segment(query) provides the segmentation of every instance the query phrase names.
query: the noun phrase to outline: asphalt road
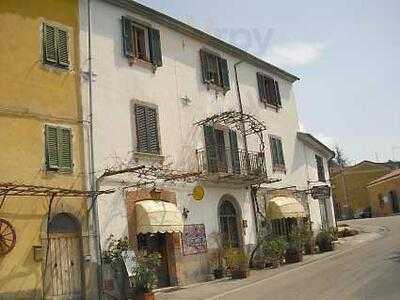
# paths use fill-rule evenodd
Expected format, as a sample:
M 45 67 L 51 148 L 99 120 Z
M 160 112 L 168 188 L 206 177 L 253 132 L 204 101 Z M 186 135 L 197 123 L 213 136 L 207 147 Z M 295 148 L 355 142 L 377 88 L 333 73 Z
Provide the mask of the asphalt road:
M 158 295 L 157 299 L 185 299 L 230 300 L 271 299 L 275 300 L 330 299 L 359 299 L 400 300 L 400 216 L 381 218 L 357 220 L 345 222 L 366 231 L 379 233 L 375 239 L 354 245 L 312 262 L 304 265 L 292 265 L 275 273 L 264 273 L 270 275 L 260 275 L 250 281 L 231 283 L 209 284 L 163 295 Z

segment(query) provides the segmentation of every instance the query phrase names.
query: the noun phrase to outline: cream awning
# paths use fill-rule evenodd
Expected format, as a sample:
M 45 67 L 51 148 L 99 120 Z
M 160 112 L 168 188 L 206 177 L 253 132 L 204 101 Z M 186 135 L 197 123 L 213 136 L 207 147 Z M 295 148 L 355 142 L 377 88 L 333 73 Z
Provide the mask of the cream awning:
M 273 219 L 290 218 L 294 218 L 305 217 L 306 215 L 304 208 L 300 202 L 294 198 L 290 197 L 284 197 L 275 197 L 270 200 L 269 201 L 266 213 L 269 218 Z
M 135 208 L 136 212 L 136 217 L 137 233 L 154 233 L 161 232 L 159 233 L 172 232 L 183 232 L 183 224 L 182 215 L 175 204 L 163 201 L 157 200 L 142 200 L 136 204 Z

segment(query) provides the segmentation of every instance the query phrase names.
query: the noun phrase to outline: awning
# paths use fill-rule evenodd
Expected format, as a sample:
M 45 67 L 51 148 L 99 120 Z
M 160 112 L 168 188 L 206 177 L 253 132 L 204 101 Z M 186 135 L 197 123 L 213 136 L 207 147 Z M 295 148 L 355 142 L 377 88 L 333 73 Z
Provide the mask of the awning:
M 270 219 L 293 218 L 306 217 L 305 209 L 299 201 L 294 198 L 290 197 L 274 197 L 269 201 L 266 213 Z
M 172 232 L 183 232 L 183 224 L 182 215 L 175 204 L 163 201 L 157 200 L 142 200 L 136 204 L 135 208 L 136 212 L 136 217 L 137 233 L 154 233 L 161 232 L 159 233 Z

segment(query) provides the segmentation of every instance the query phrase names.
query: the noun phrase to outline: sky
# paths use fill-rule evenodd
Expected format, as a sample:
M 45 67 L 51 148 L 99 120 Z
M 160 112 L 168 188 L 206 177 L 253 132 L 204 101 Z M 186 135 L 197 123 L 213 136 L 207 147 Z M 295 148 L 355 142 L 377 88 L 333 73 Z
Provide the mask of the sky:
M 352 164 L 363 160 L 384 161 L 391 159 L 400 160 L 400 83 L 396 73 L 400 73 L 400 1 L 396 0 L 301 1 L 239 0 L 201 0 L 140 0 L 139 2 L 169 15 L 205 31 L 248 51 L 265 60 L 298 76 L 302 79 L 295 83 L 295 92 L 299 115 L 301 129 L 311 133 L 329 146 L 339 145 Z

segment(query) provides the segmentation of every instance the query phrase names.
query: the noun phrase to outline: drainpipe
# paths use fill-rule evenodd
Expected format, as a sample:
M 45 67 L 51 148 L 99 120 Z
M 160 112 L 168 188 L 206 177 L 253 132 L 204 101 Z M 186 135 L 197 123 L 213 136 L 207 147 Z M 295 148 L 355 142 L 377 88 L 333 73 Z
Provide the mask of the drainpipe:
M 95 168 L 94 153 L 93 123 L 93 91 L 92 82 L 93 78 L 92 65 L 92 52 L 91 29 L 91 1 L 87 0 L 87 18 L 88 26 L 87 24 L 88 34 L 87 40 L 88 46 L 88 78 L 89 86 L 88 84 L 89 107 L 89 169 L 90 187 L 92 191 L 97 191 L 98 188 L 94 173 Z M 92 195 L 91 211 L 91 215 L 90 219 L 92 227 L 93 235 L 93 245 L 96 253 L 97 273 L 97 283 L 98 299 L 102 299 L 102 269 L 101 246 L 99 236 L 99 223 L 97 203 L 97 195 Z
M 243 108 L 238 77 L 237 66 L 243 62 L 244 61 L 239 61 L 234 64 L 234 70 L 236 83 L 236 87 L 238 96 L 239 110 L 242 115 L 241 118 L 241 123 L 243 131 L 244 131 Z M 255 223 L 256 234 L 258 234 L 258 225 L 256 208 L 257 194 L 257 189 L 253 186 L 251 184 L 250 189 L 250 196 L 251 194 L 253 212 Z M 250 169 L 250 164 L 248 150 L 247 138 L 244 132 L 242 132 L 242 136 L 244 144 L 245 156 L 246 166 L 248 172 Z

